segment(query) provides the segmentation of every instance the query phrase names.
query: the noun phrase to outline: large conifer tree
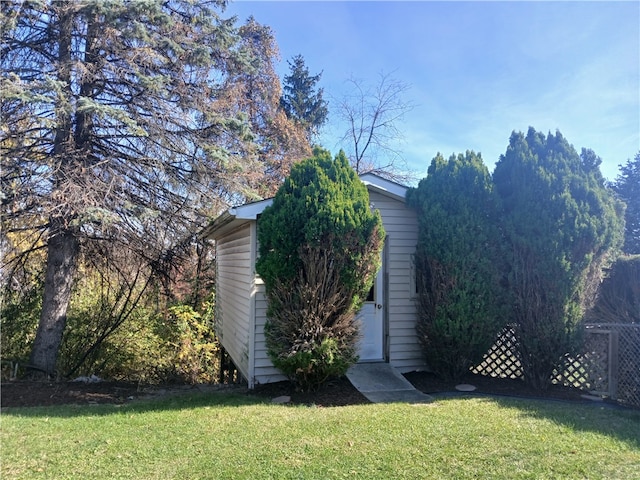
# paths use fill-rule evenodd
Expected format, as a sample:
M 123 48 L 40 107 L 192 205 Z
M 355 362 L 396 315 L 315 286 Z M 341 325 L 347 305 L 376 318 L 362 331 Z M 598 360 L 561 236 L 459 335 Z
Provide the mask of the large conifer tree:
M 621 244 L 623 229 L 622 210 L 606 187 L 598 166 L 598 158 L 590 151 L 583 151 L 582 158 L 560 133 L 545 135 L 530 128 L 526 134 L 513 132 L 506 153 L 500 157 L 493 174 L 495 186 L 501 202 L 501 222 L 507 244 L 506 257 L 509 264 L 509 289 L 513 299 L 513 319 L 525 380 L 534 387 L 544 389 L 550 384 L 553 371 L 561 366 L 563 355 L 575 351 L 580 332 L 579 323 L 586 309 L 593 300 L 601 278 L 602 268 L 612 261 Z
M 284 77 L 284 92 L 281 98 L 281 104 L 287 116 L 301 126 L 307 133 L 307 138 L 310 143 L 317 134 L 320 128 L 326 123 L 328 115 L 328 106 L 323 97 L 324 89 L 316 87 L 323 74 L 311 75 L 301 55 L 297 55 L 288 63 L 290 67 L 290 74 Z
M 499 284 L 501 272 L 501 246 L 499 229 L 497 223 L 497 203 L 490 174 L 479 154 L 467 150 L 466 154 L 452 155 L 447 161 L 440 154 L 432 160 L 427 177 L 420 182 L 418 188 L 410 190 L 407 195 L 407 202 L 417 209 L 419 224 L 419 239 L 415 256 L 418 290 L 418 312 L 417 333 L 424 350 L 428 365 L 438 374 L 447 378 L 458 378 L 468 372 L 470 367 L 479 363 L 504 324 Z
M 635 156 L 633 160 L 628 160 L 626 164 L 620 166 L 620 172 L 613 186 L 613 188 L 618 195 L 626 204 L 625 217 L 625 240 L 623 249 L 626 254 L 640 254 L 640 151 Z
M 233 22 L 220 17 L 225 0 L 191 2 L 186 0 L 113 2 L 97 1 L 2 2 L 2 199 L 3 229 L 32 228 L 35 247 L 42 238 L 48 254 L 41 317 L 31 356 L 31 364 L 48 373 L 54 372 L 79 256 L 86 242 L 104 242 L 144 259 L 156 271 L 172 261 L 188 236 L 226 201 L 245 198 L 250 183 L 241 172 L 252 170 L 253 144 L 246 110 L 234 100 L 243 74 L 259 70 L 261 60 L 253 55 Z

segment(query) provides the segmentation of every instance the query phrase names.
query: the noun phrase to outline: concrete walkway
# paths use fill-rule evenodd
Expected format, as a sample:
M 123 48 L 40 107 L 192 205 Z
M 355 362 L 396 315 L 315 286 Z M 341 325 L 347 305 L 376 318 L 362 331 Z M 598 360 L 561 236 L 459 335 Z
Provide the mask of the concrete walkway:
M 386 403 L 401 402 L 414 404 L 432 402 L 433 398 L 415 389 L 412 384 L 408 381 L 393 367 L 387 363 L 362 363 L 352 366 L 347 372 L 347 377 L 356 389 L 362 393 L 367 399 L 374 403 Z

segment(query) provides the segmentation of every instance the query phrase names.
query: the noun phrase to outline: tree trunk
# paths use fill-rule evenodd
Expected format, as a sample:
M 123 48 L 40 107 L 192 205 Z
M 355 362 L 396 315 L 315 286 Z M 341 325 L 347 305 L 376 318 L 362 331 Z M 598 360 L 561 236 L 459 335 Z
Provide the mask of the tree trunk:
M 76 234 L 68 226 L 72 216 L 71 210 L 67 207 L 62 216 L 50 219 L 47 261 L 41 316 L 30 356 L 30 364 L 35 369 L 50 375 L 55 372 L 58 353 L 67 319 L 67 311 L 70 301 L 79 246 Z M 57 80 L 62 83 L 63 97 L 70 101 L 73 97 L 71 86 L 73 13 L 75 7 L 72 2 L 59 2 L 56 11 L 59 16 L 58 29 L 58 53 Z M 71 153 L 75 151 L 72 134 L 71 113 L 60 99 L 57 111 L 57 121 L 53 152 L 53 159 L 61 159 L 55 181 L 54 190 L 71 178 L 70 169 L 74 157 Z
M 72 230 L 66 229 L 61 229 L 49 239 L 45 283 L 41 315 L 30 358 L 30 364 L 37 369 L 48 374 L 54 374 L 56 366 L 57 357 L 67 319 L 67 311 L 70 301 L 75 273 L 75 269 L 79 251 L 79 243 Z

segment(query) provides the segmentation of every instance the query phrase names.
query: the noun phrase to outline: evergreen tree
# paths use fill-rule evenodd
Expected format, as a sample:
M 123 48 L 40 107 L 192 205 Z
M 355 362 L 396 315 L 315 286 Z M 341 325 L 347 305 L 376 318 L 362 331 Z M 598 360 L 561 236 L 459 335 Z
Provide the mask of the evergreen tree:
M 361 306 L 380 266 L 384 232 L 379 213 L 371 211 L 367 189 L 359 179 L 342 152 L 333 161 L 329 153 L 316 147 L 313 157 L 293 166 L 291 174 L 278 191 L 271 206 L 264 211 L 258 222 L 260 255 L 255 268 L 265 282 L 268 300 L 268 320 L 265 330 L 268 352 L 275 366 L 306 390 L 313 389 L 330 377 L 342 375 L 355 360 L 358 331 L 355 315 Z
M 479 155 L 467 150 L 466 154 L 452 155 L 447 161 L 440 154 L 432 160 L 427 177 L 420 182 L 418 188 L 408 191 L 407 202 L 418 210 L 419 238 L 415 256 L 419 300 L 418 307 L 419 315 L 417 329 L 429 367 L 445 378 L 457 378 L 467 373 L 472 366 L 478 364 L 493 342 L 503 325 L 502 302 L 499 293 L 501 246 L 499 230 L 496 223 L 497 205 L 490 174 Z
M 253 138 L 246 112 L 234 99 L 243 73 L 261 66 L 232 21 L 220 18 L 218 11 L 223 11 L 226 0 L 204 2 L 151 0 L 146 2 L 60 1 L 2 1 L 2 131 L 0 139 L 2 166 L 2 230 L 32 229 L 34 249 L 42 239 L 48 251 L 41 316 L 29 362 L 48 374 L 54 372 L 80 254 L 89 243 L 100 243 L 143 259 L 153 272 L 163 275 L 190 244 L 189 237 L 229 200 L 251 194 L 251 186 L 240 173 L 255 170 Z
M 509 264 L 509 289 L 513 299 L 513 319 L 525 381 L 538 389 L 548 388 L 554 369 L 560 367 L 564 354 L 575 352 L 580 332 L 579 323 L 587 307 L 592 303 L 601 278 L 602 269 L 610 263 L 621 243 L 623 225 L 621 208 L 608 190 L 594 160 L 585 162 L 560 133 L 546 136 L 530 128 L 526 135 L 513 132 L 506 153 L 500 157 L 493 174 L 495 186 L 501 202 L 501 220 L 507 244 L 506 257 Z
M 293 57 L 293 62 L 288 61 L 290 68 L 290 74 L 285 76 L 283 84 L 284 93 L 281 99 L 281 105 L 287 116 L 303 127 L 306 131 L 310 143 L 317 134 L 320 128 L 326 123 L 328 115 L 327 103 L 323 98 L 323 88 L 316 88 L 322 74 L 311 76 L 301 54 Z
M 638 152 L 633 160 L 628 160 L 625 165 L 620 165 L 620 173 L 612 187 L 621 200 L 625 202 L 626 206 L 625 215 L 625 240 L 623 249 L 626 254 L 640 254 L 640 152 Z

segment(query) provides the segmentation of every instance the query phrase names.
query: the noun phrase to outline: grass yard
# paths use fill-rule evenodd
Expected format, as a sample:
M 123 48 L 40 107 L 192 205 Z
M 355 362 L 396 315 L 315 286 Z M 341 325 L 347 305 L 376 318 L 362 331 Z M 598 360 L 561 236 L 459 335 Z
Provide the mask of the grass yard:
M 640 479 L 640 412 L 589 405 L 511 399 L 461 398 L 442 399 L 427 405 L 383 404 L 327 408 L 282 406 L 262 403 L 245 396 L 222 393 L 169 398 L 158 401 L 134 403 L 121 406 L 75 406 L 11 409 L 2 412 L 1 437 L 2 479 L 355 479 L 491 479 Z

